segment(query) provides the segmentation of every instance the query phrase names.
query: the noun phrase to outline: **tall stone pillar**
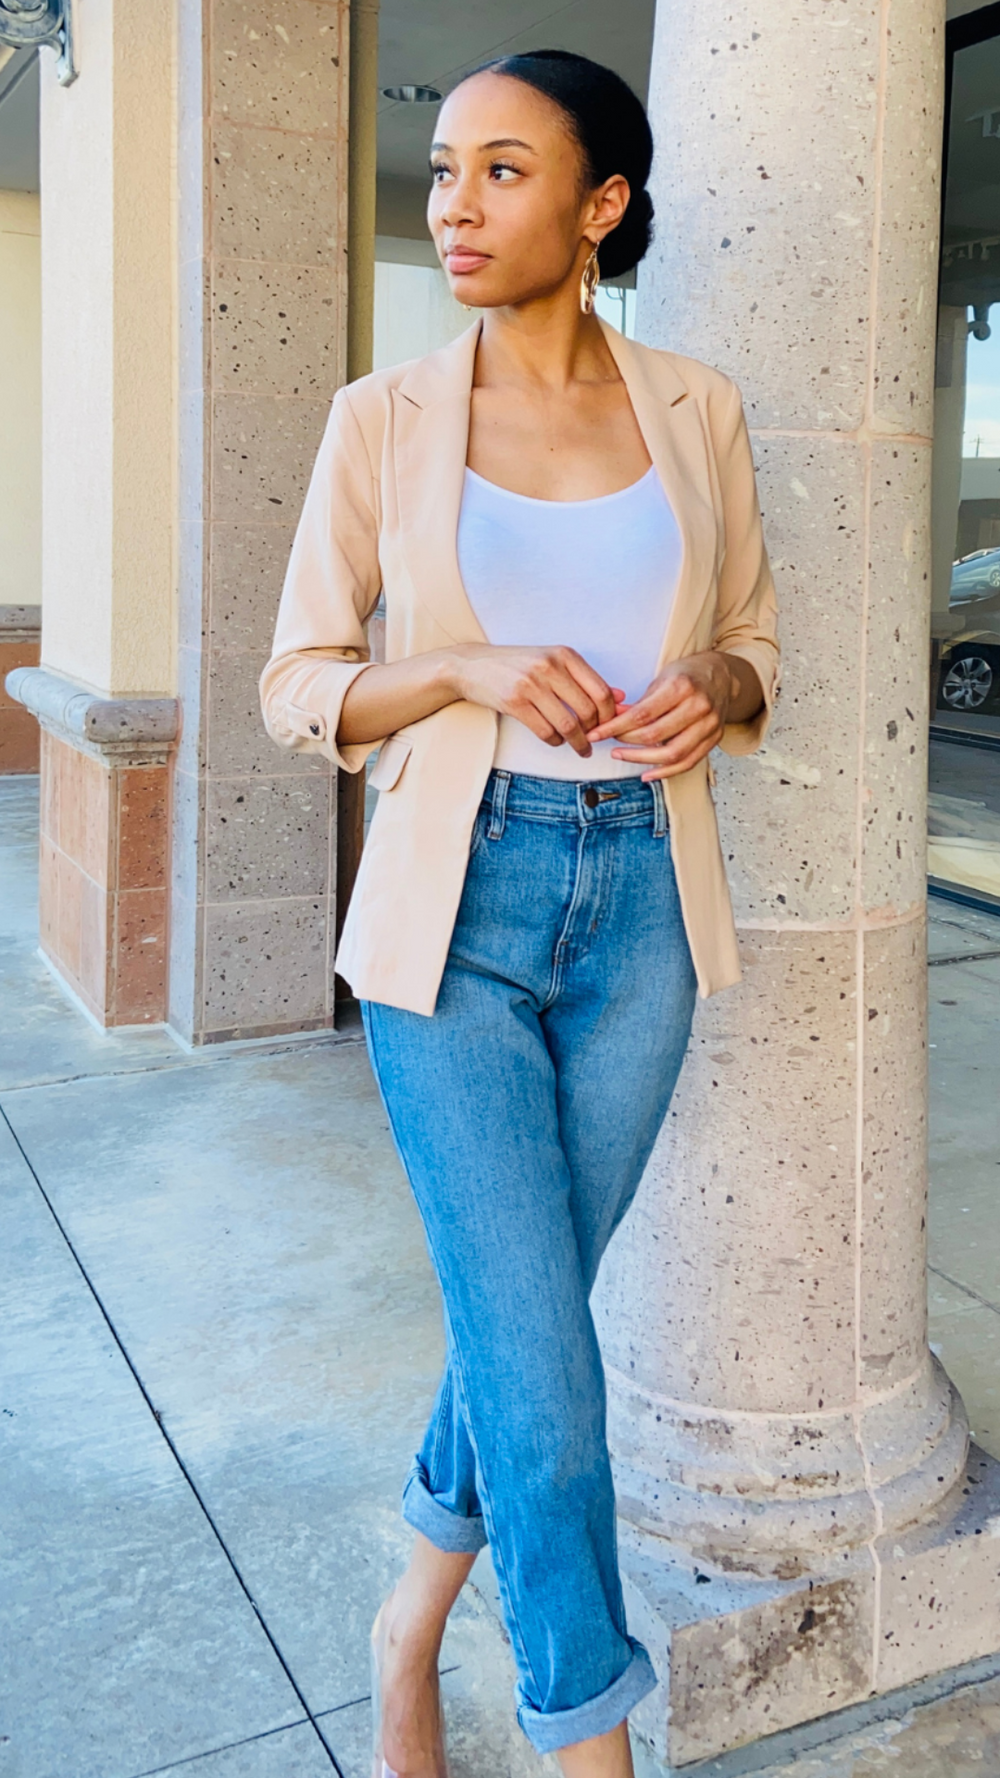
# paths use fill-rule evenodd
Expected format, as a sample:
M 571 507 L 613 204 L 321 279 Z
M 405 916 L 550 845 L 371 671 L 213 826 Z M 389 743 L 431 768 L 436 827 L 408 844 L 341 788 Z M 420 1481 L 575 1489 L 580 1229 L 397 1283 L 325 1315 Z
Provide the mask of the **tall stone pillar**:
M 349 0 L 178 0 L 180 384 L 179 681 L 184 717 L 175 774 L 170 1022 L 194 1043 L 332 1025 L 336 880 L 336 773 L 324 760 L 277 750 L 260 724 L 257 680 L 269 653 L 280 589 L 298 514 L 333 395 L 346 376 Z
M 962 1404 L 925 1343 L 925 827 L 930 478 L 944 29 L 943 0 L 802 0 L 670 0 L 658 10 L 650 105 L 656 142 L 656 244 L 639 277 L 639 332 L 646 340 L 709 360 L 736 377 L 744 392 L 782 613 L 785 677 L 774 729 L 755 759 L 719 762 L 717 804 L 741 933 L 743 985 L 702 1005 L 680 1087 L 636 1206 L 609 1254 L 598 1297 L 633 1627 L 652 1649 L 663 1683 L 637 1720 L 669 1762 L 682 1765 L 1000 1647 L 999 1545 L 987 1540 L 1000 1499 L 995 1466 L 969 1448 Z

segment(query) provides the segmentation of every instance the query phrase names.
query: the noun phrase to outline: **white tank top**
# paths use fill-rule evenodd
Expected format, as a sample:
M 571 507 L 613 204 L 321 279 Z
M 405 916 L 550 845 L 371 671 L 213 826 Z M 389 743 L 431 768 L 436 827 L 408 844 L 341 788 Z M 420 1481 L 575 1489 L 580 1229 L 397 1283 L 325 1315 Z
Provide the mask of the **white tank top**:
M 457 540 L 459 566 L 467 595 L 491 645 L 565 645 L 574 648 L 612 686 L 621 687 L 631 703 L 645 690 L 653 676 L 675 594 L 682 545 L 676 520 L 654 466 L 637 482 L 614 494 L 581 501 L 557 502 L 512 493 L 466 469 Z M 611 758 L 614 741 L 599 742 L 585 760 L 567 744 L 551 748 L 516 718 L 501 715 L 494 766 L 541 777 L 580 780 L 634 776 L 648 769 L 643 763 Z

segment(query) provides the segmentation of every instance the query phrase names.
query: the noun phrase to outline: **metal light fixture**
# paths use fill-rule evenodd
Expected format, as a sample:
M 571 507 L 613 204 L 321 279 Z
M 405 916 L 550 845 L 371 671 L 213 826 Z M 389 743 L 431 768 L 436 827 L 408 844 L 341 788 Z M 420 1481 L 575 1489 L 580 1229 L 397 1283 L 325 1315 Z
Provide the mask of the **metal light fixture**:
M 382 88 L 382 95 L 391 100 L 404 103 L 438 103 L 442 97 L 441 92 L 432 87 L 413 84 Z
M 58 50 L 57 75 L 60 84 L 69 85 L 75 80 L 77 73 L 73 55 L 71 0 L 0 0 L 0 44 L 16 49 L 50 46 Z

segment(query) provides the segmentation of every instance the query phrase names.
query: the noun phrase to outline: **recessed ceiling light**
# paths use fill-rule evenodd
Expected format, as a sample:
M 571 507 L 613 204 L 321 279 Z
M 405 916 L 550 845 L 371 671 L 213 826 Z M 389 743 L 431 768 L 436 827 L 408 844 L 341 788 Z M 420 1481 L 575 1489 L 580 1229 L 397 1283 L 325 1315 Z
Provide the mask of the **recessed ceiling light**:
M 441 101 L 442 95 L 438 90 L 428 86 L 409 84 L 382 89 L 383 96 L 393 101 L 409 103 L 435 103 Z

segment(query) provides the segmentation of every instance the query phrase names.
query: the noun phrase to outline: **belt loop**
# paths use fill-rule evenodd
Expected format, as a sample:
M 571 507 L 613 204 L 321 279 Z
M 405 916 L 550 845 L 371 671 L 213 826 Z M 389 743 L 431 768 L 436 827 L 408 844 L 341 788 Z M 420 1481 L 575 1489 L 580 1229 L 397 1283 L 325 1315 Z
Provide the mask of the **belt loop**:
M 497 840 L 502 837 L 505 826 L 506 803 L 511 777 L 510 771 L 495 770 L 493 774 L 494 780 L 491 813 L 487 836 L 491 840 Z
M 654 812 L 654 819 L 653 838 L 659 838 L 665 837 L 669 830 L 669 822 L 664 788 L 662 779 L 653 779 L 650 785 L 653 794 Z

